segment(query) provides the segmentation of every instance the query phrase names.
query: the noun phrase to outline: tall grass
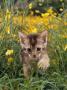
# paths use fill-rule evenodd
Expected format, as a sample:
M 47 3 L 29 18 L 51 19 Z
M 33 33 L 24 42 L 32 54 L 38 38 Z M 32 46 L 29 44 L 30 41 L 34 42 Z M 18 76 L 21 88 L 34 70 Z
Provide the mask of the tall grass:
M 54 13 L 48 12 L 50 10 L 46 10 L 48 11 L 46 12 L 50 14 L 49 15 L 41 18 L 42 17 L 36 16 L 38 17 L 30 16 L 23 16 L 23 11 L 21 11 L 21 12 L 17 10 L 13 11 L 14 10 L 8 9 L 6 8 L 4 12 L 2 8 L 0 11 L 0 45 L 0 90 L 67 90 L 67 10 L 64 11 L 64 12 L 57 16 L 53 15 Z M 36 74 L 33 78 L 32 74 L 29 80 L 24 79 L 22 68 L 22 63 L 20 63 L 19 53 L 21 48 L 19 43 L 18 32 L 21 31 L 22 31 L 27 34 L 34 32 L 40 32 L 45 29 L 49 30 L 48 31 L 48 52 L 50 59 L 50 65 L 49 69 L 45 72 L 40 71 L 40 74 L 36 73 Z M 4 0 L 4 6 L 5 4 L 8 8 L 10 6 L 11 2 L 10 0 Z M 34 19 L 35 18 L 36 18 L 35 22 L 33 21 Z M 6 56 L 6 54 L 9 50 L 9 52 Z M 31 23 L 30 23 L 32 19 L 33 22 Z M 8 7 L 7 5 L 8 2 Z M 48 20 L 47 22 L 45 21 Z M 13 49 L 13 53 L 12 51 Z

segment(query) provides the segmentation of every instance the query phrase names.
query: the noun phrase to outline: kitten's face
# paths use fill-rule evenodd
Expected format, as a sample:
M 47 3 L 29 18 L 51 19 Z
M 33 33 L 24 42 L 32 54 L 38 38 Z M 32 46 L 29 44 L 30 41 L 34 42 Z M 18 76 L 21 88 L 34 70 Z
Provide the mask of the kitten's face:
M 47 45 L 47 31 L 44 31 L 44 32 L 37 34 L 26 35 L 22 33 L 19 33 L 20 41 L 20 43 L 24 53 L 26 53 L 28 55 L 28 59 L 35 60 L 36 60 L 36 61 L 40 59 L 44 53 Z

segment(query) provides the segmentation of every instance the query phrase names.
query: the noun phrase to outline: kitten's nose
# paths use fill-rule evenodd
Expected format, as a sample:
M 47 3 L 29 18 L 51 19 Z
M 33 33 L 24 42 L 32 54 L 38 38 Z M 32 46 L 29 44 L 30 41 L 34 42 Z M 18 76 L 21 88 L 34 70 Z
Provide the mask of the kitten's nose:
M 33 58 L 36 58 L 36 55 L 34 53 Z

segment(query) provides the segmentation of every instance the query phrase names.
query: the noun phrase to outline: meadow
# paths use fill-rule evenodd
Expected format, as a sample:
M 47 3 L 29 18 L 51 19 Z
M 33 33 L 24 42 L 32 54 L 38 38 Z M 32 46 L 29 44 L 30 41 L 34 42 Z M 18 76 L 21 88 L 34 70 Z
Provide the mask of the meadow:
M 46 8 L 46 12 L 42 13 L 43 12 L 39 12 L 39 10 L 35 10 L 36 14 L 41 14 L 39 15 L 33 15 L 33 11 L 31 11 L 31 9 L 33 5 L 31 2 L 28 7 L 27 7 L 22 10 L 18 10 L 16 7 L 15 11 L 13 8 L 9 8 L 5 6 L 5 10 L 4 8 L 0 9 L 0 90 L 67 90 L 67 9 L 65 8 L 60 8 L 60 11 L 62 11 L 62 13 L 59 13 L 53 10 L 53 8 L 51 7 Z M 42 71 L 41 72 L 40 71 L 41 75 L 36 74 L 34 78 L 31 74 L 31 76 L 29 80 L 26 80 L 23 75 L 22 67 L 22 63 L 20 62 L 19 53 L 21 49 L 19 39 L 18 32 L 23 32 L 26 34 L 42 32 L 44 30 L 48 30 L 48 54 L 50 58 L 50 66 L 46 72 Z M 29 10 L 31 12 L 28 14 Z

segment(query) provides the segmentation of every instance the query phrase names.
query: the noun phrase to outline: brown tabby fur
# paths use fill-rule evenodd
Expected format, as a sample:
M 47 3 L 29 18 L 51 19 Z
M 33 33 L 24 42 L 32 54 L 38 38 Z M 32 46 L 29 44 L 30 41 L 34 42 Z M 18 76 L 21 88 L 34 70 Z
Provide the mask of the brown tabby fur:
M 21 55 L 20 53 L 21 60 L 23 64 L 23 69 L 24 75 L 27 79 L 29 77 L 31 73 L 30 74 L 32 67 L 32 63 L 32 62 L 36 62 L 36 65 L 37 69 L 39 67 L 45 70 L 49 67 L 50 63 L 49 62 L 49 58 L 47 52 L 47 39 L 48 33 L 46 30 L 40 33 L 34 34 L 25 35 L 24 33 L 19 32 L 20 44 L 22 49 L 21 50 Z M 35 67 L 35 66 L 33 66 L 34 69 Z

